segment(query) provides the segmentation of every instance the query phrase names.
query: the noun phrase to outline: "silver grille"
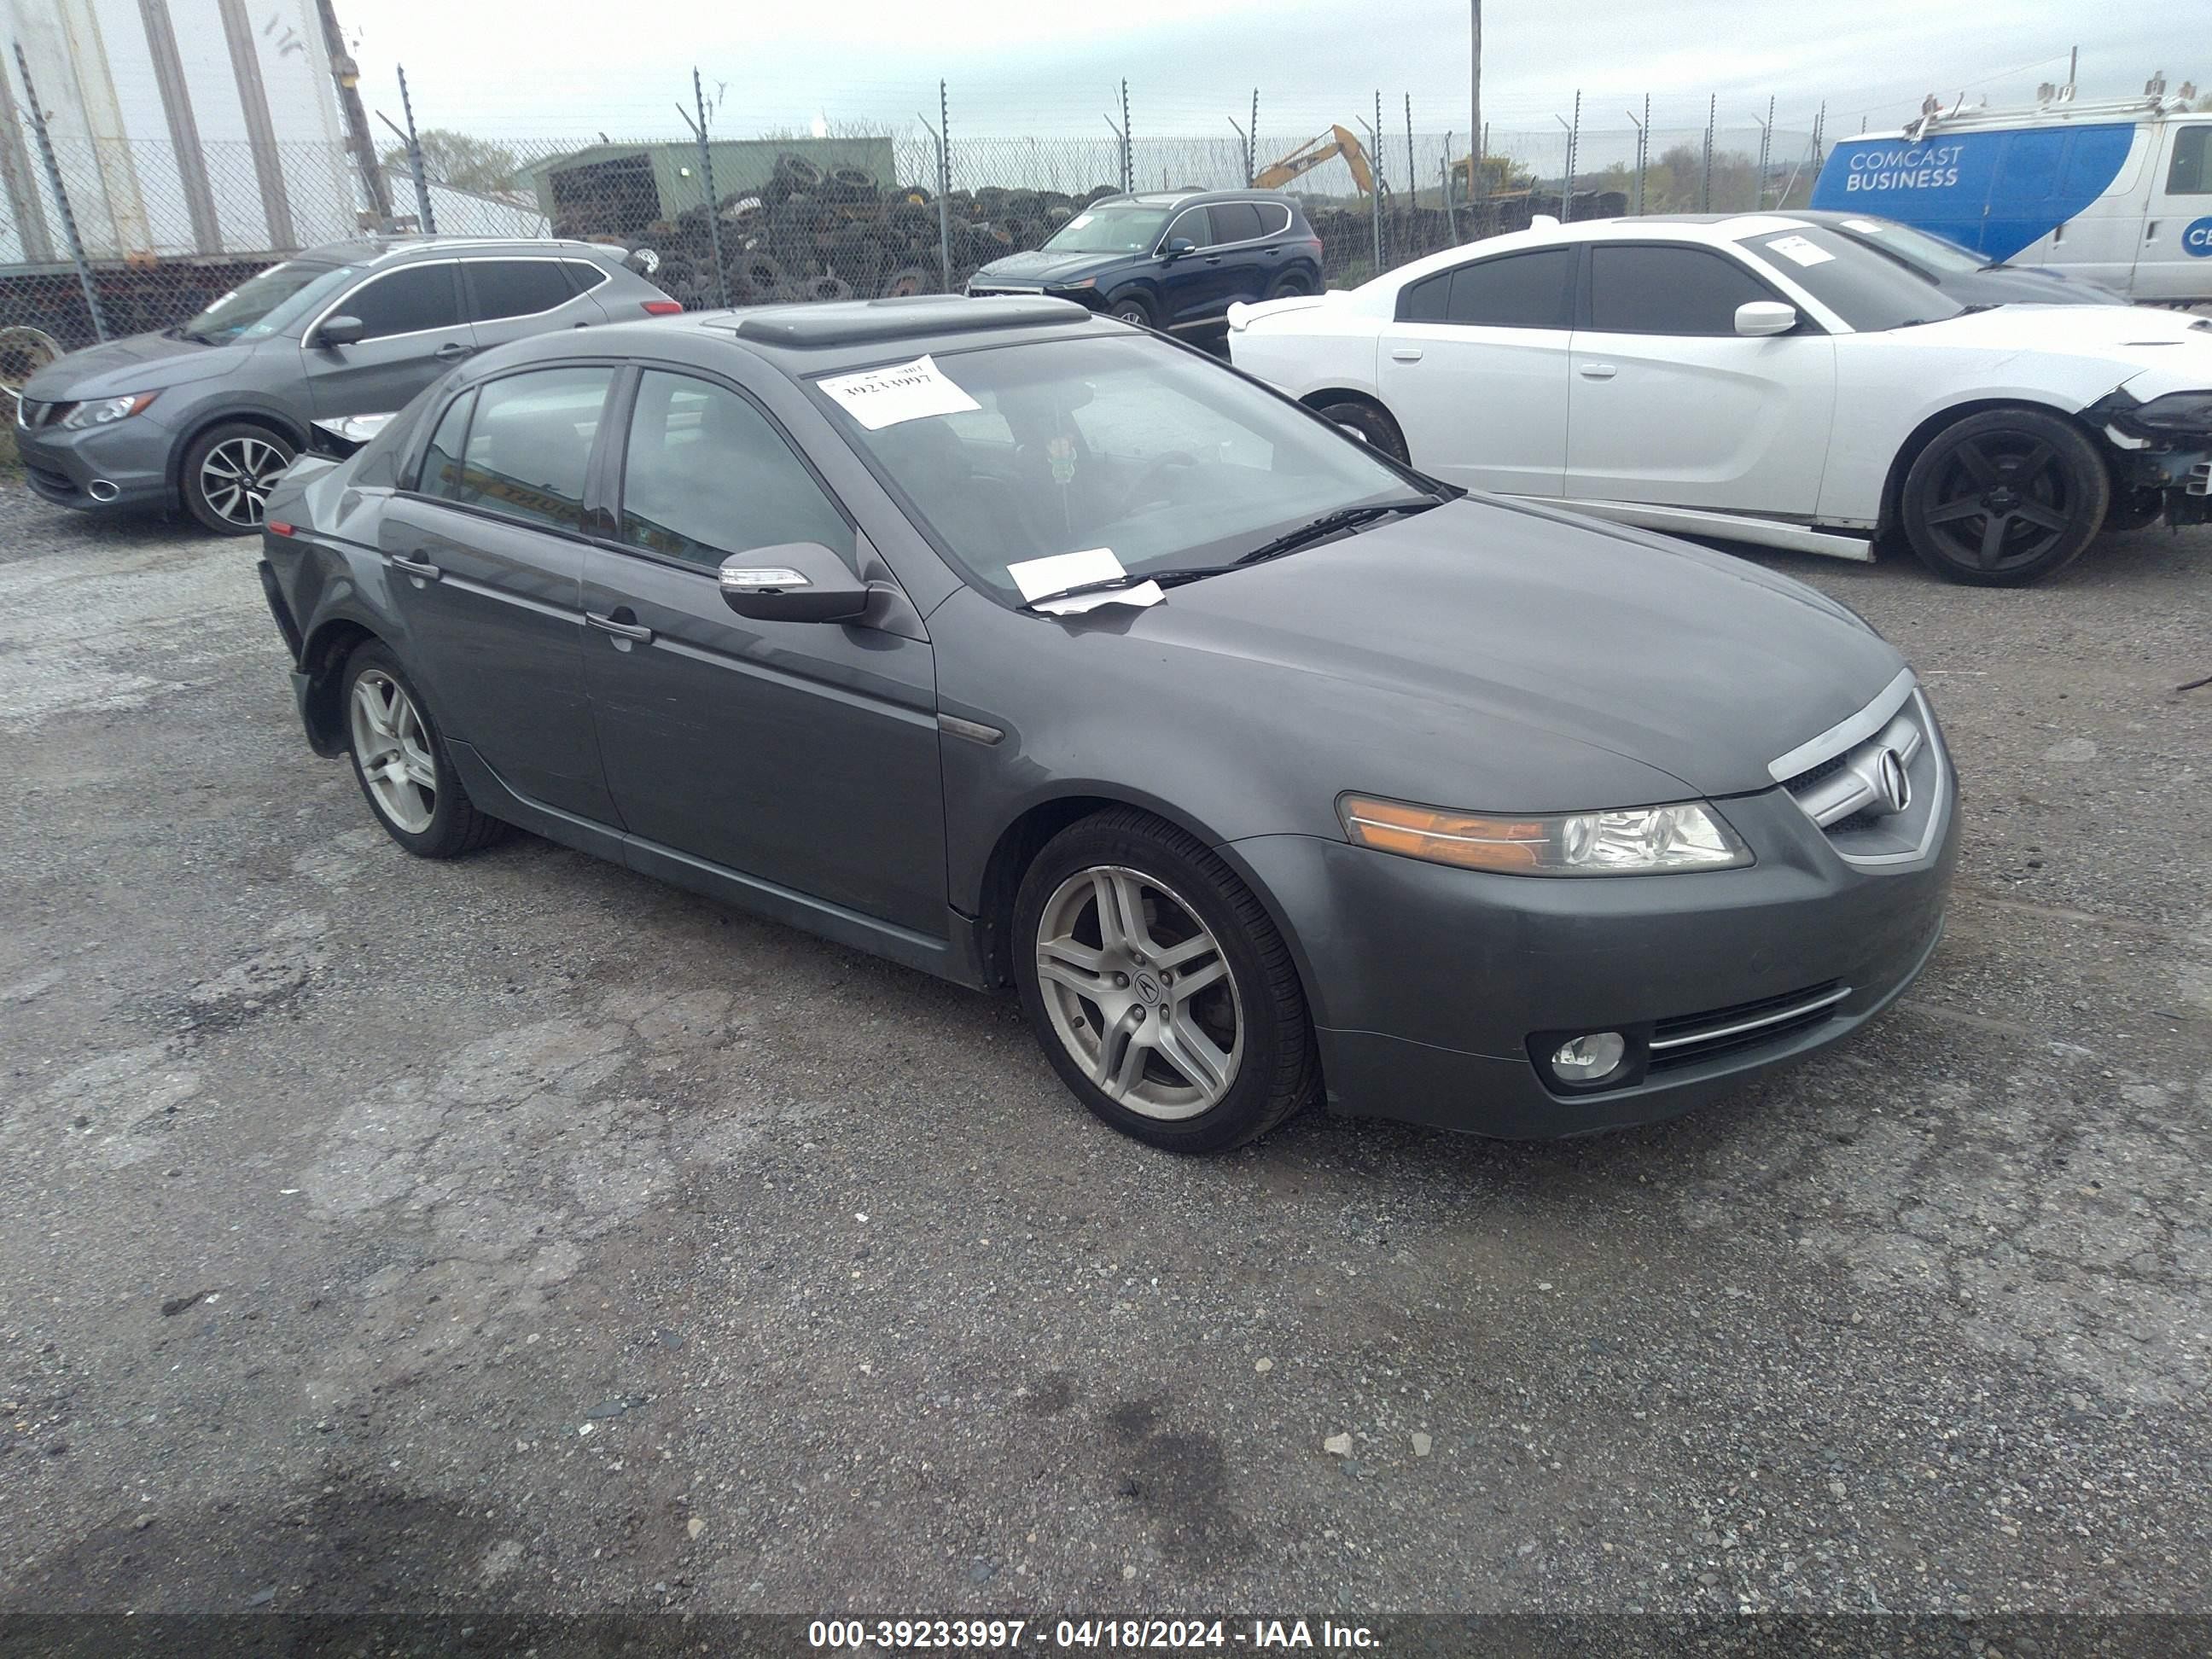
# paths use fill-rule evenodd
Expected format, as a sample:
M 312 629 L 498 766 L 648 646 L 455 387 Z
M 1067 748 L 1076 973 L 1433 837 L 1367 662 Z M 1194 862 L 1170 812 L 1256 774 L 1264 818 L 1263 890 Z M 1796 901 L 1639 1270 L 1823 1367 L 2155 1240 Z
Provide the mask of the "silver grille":
M 17 423 L 27 429 L 41 425 L 48 417 L 53 407 L 51 404 L 37 402 L 25 398 L 19 398 L 17 405 Z
M 2212 495 L 2212 461 L 2201 461 L 2190 467 L 2185 484 L 2185 494 L 2200 496 Z
M 1769 770 L 1810 819 L 1825 831 L 1838 854 L 1854 864 L 1877 866 L 1916 861 L 1927 854 L 1948 809 L 1948 778 L 1939 732 L 1923 696 L 1908 669 L 1857 714 L 1772 763 Z

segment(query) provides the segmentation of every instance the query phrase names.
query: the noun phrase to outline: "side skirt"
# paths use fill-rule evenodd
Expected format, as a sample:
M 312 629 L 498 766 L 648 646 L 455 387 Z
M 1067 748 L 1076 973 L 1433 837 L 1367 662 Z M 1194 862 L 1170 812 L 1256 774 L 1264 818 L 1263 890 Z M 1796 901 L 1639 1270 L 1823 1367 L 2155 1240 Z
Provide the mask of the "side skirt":
M 1791 522 L 1717 511 L 1632 502 L 1544 497 L 1541 504 L 1663 532 L 1705 536 L 1863 562 L 1872 562 L 1875 556 L 1870 535 L 1820 531 Z

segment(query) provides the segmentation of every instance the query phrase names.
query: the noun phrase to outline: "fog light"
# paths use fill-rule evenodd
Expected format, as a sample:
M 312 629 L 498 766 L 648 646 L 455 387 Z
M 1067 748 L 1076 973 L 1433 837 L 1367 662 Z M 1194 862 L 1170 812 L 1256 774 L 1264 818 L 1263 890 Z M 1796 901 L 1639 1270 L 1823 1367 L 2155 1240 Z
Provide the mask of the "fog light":
M 1597 1081 L 1614 1071 L 1620 1064 L 1626 1051 L 1626 1041 L 1620 1033 L 1609 1031 L 1579 1036 L 1561 1045 L 1550 1057 L 1549 1064 L 1558 1079 L 1569 1084 L 1585 1084 Z

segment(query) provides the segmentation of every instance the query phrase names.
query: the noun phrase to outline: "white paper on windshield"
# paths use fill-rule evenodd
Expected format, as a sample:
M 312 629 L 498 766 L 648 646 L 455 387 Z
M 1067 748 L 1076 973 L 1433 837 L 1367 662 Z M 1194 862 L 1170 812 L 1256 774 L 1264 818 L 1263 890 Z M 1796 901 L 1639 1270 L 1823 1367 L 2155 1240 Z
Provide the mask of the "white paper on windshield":
M 1094 216 L 1091 213 L 1086 211 L 1078 215 L 1069 221 L 1065 228 L 1073 230 L 1081 228 L 1091 223 Z
M 1127 574 L 1112 550 L 1101 548 L 1048 556 L 1011 564 L 1007 570 L 1026 601 L 1086 583 L 1115 579 Z M 1165 594 L 1157 583 L 1146 581 L 1129 587 L 1079 595 L 1034 606 L 1037 610 L 1051 615 L 1076 615 L 1113 604 L 1140 608 L 1160 603 Z
M 1811 266 L 1832 261 L 1836 256 L 1801 236 L 1784 236 L 1765 245 L 1771 252 L 1780 254 L 1801 266 Z
M 919 418 L 978 410 L 981 406 L 935 365 L 932 357 L 926 356 L 909 363 L 825 379 L 818 382 L 821 388 L 871 431 Z
M 1877 222 L 1863 219 L 1847 219 L 1841 222 L 1843 228 L 1864 234 L 1881 234 L 1885 228 Z

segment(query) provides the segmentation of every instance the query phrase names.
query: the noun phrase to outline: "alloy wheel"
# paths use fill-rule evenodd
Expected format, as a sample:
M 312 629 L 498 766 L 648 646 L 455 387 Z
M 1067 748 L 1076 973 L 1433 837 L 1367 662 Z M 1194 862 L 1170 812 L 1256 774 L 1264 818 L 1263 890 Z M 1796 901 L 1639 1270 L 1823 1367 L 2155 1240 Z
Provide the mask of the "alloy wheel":
M 1052 1030 L 1085 1074 L 1109 1099 L 1145 1116 L 1166 1121 L 1190 1119 L 1218 1104 L 1234 1084 L 1243 1056 L 1244 1023 L 1238 988 L 1220 944 L 1189 903 L 1158 878 L 1127 866 L 1102 866 L 1076 872 L 1054 890 L 1040 914 L 1034 948 L 1040 991 Z
M 263 523 L 266 498 L 293 459 L 282 447 L 269 439 L 242 435 L 224 440 L 210 449 L 201 463 L 198 481 L 201 495 L 214 513 L 227 522 L 245 528 L 257 527 Z
M 408 693 L 396 680 L 379 669 L 361 672 L 354 684 L 349 719 L 353 750 L 363 778 L 378 808 L 392 824 L 408 834 L 421 835 L 428 829 L 436 807 L 437 771 L 422 718 Z
M 2014 569 L 2040 559 L 2072 531 L 2078 506 L 2073 478 L 2052 445 L 2030 433 L 1999 430 L 1962 440 L 1945 459 L 1921 516 L 1929 532 L 1960 563 L 1991 574 Z

